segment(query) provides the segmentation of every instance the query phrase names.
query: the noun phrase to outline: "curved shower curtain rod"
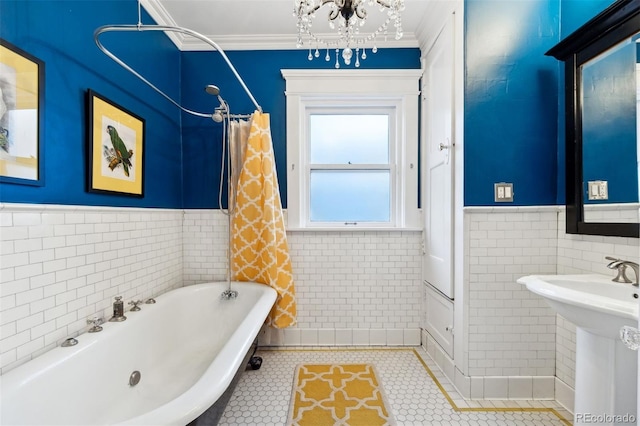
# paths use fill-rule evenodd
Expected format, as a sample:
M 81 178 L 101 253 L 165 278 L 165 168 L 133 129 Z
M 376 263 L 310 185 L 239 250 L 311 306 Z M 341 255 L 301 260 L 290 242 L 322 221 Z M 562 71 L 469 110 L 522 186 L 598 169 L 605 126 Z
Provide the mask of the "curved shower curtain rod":
M 136 32 L 147 31 L 169 31 L 182 33 L 196 38 L 208 44 L 220 53 L 238 81 L 260 113 L 262 109 L 225 53 L 217 44 L 207 37 L 189 29 L 181 27 L 154 25 L 144 25 L 140 23 L 136 25 L 107 25 L 97 28 L 94 33 L 94 40 L 101 51 L 121 66 L 133 74 L 161 95 L 183 111 L 196 116 L 203 117 L 212 117 L 212 113 L 202 113 L 190 110 L 183 107 L 132 68 L 110 51 L 100 42 L 99 37 L 102 33 L 115 31 L 116 32 L 127 32 L 132 31 Z

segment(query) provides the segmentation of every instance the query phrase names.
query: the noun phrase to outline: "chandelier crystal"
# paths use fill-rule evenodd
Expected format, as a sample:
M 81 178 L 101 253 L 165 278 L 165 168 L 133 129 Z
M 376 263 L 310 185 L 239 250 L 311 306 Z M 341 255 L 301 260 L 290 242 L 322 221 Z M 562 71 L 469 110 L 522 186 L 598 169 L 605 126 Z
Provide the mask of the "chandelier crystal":
M 320 57 L 319 48 L 326 49 L 325 61 L 331 61 L 329 51 L 335 49 L 336 68 L 340 67 L 339 58 L 342 47 L 342 58 L 345 65 L 350 65 L 355 55 L 355 66 L 360 67 L 360 61 L 367 58 L 365 44 L 374 46 L 370 49 L 373 53 L 377 53 L 376 40 L 382 34 L 386 38 L 388 34 L 388 28 L 391 23 L 395 29 L 395 40 L 402 39 L 403 34 L 401 14 L 405 7 L 404 0 L 294 0 L 294 15 L 297 19 L 297 27 L 298 31 L 296 47 L 300 48 L 305 45 L 305 39 L 309 49 L 308 60 Z M 337 29 L 337 38 L 322 38 L 314 33 L 312 29 L 316 13 L 325 6 L 328 11 L 328 22 L 331 29 Z M 377 29 L 366 34 L 360 33 L 360 28 L 364 26 L 368 15 L 367 6 L 371 8 L 375 7 L 379 9 L 380 13 L 386 13 L 386 19 Z

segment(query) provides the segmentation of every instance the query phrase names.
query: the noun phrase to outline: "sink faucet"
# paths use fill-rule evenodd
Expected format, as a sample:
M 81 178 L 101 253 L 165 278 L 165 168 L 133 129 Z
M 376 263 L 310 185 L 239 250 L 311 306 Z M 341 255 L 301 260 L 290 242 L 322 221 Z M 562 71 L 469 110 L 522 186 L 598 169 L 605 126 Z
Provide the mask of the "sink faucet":
M 619 259 L 607 256 L 606 259 L 612 261 L 606 266 L 610 269 L 616 269 L 617 273 L 616 277 L 612 279 L 612 281 L 622 283 L 631 283 L 638 288 L 639 284 L 639 279 L 640 269 L 638 263 L 626 260 Z M 626 275 L 627 267 L 631 267 L 635 274 L 635 282 L 632 282 Z

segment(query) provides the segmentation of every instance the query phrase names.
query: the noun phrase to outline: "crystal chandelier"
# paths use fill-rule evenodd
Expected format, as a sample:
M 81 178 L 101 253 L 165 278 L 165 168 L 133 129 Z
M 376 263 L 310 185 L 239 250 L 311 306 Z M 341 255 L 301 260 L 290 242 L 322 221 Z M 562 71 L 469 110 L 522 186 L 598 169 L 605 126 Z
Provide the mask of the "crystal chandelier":
M 297 19 L 298 34 L 296 47 L 300 48 L 304 46 L 306 38 L 309 48 L 308 60 L 312 60 L 320 56 L 319 48 L 326 48 L 325 60 L 330 61 L 329 49 L 335 49 L 336 59 L 335 67 L 339 69 L 340 65 L 338 57 L 342 45 L 342 58 L 345 65 L 350 65 L 355 52 L 355 66 L 360 67 L 360 59 L 364 60 L 367 56 L 365 44 L 373 44 L 371 51 L 377 53 L 376 40 L 382 33 L 386 40 L 389 23 L 393 23 L 395 30 L 395 39 L 400 40 L 403 35 L 401 13 L 404 9 L 404 0 L 294 0 L 294 15 Z M 312 29 L 313 21 L 316 16 L 316 11 L 325 6 L 329 9 L 328 18 L 329 27 L 338 31 L 337 38 L 324 39 L 315 34 Z M 386 20 L 374 31 L 367 34 L 360 33 L 360 27 L 364 27 L 367 17 L 366 6 L 379 8 L 381 13 L 386 12 Z M 316 53 L 311 53 L 314 46 Z

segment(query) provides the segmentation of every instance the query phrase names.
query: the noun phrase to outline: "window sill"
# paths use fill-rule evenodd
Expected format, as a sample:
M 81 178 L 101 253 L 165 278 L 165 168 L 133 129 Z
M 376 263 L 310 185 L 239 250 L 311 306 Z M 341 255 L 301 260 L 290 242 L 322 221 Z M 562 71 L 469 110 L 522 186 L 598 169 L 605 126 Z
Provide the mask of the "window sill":
M 341 227 L 333 227 L 311 228 L 301 228 L 287 227 L 285 231 L 290 232 L 360 232 L 422 232 L 421 228 L 414 227 L 394 228 L 370 227 L 355 227 L 351 228 Z

